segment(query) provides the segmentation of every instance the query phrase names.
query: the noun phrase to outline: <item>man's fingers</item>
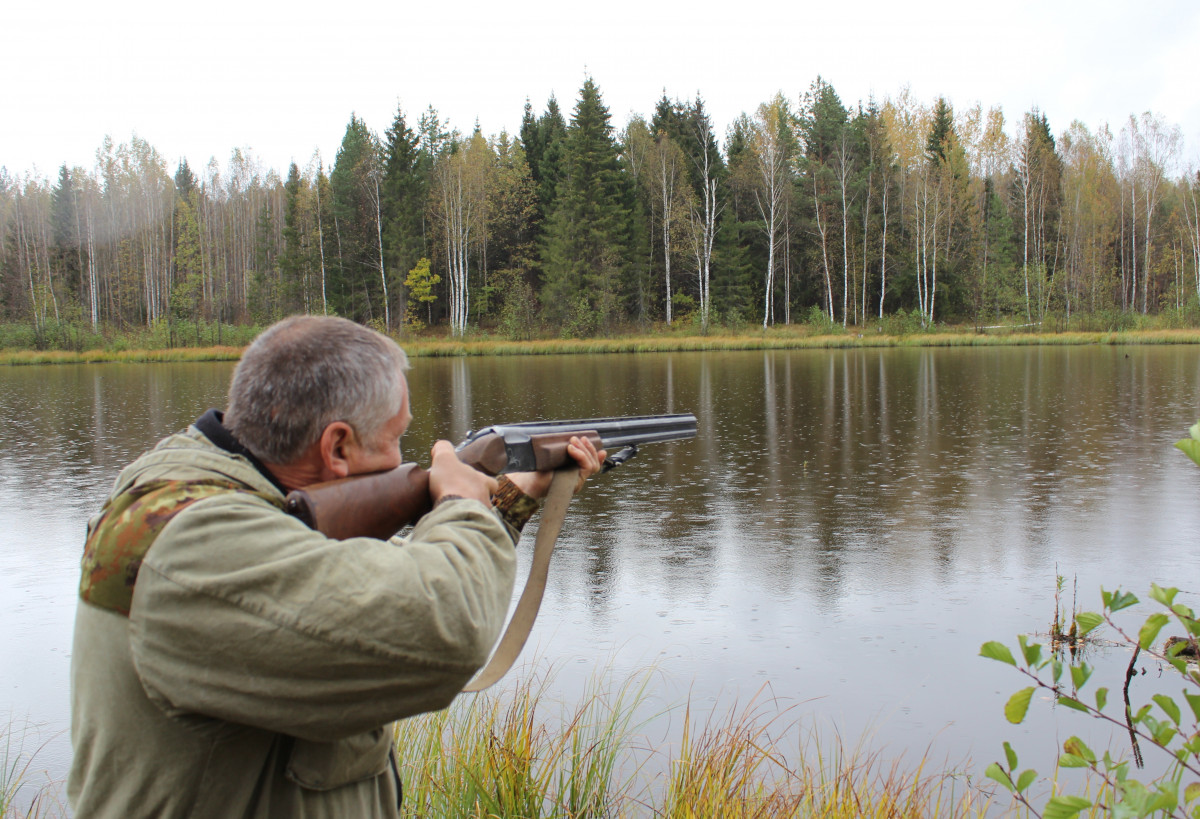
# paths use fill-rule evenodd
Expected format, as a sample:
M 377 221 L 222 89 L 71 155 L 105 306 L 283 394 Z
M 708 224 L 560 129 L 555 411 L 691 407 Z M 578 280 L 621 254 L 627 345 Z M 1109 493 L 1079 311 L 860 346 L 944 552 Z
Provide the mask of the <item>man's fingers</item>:
M 453 445 L 449 441 L 440 440 L 431 447 L 430 493 L 435 503 L 445 495 L 478 499 L 486 503 L 490 501 L 490 497 L 498 491 L 498 482 L 493 478 L 463 463 L 458 457 Z
M 599 472 L 606 454 L 605 450 L 598 450 L 589 438 L 571 437 L 568 446 L 568 451 L 575 460 L 579 467 L 579 478 L 575 491 L 579 492 L 583 487 L 588 477 Z

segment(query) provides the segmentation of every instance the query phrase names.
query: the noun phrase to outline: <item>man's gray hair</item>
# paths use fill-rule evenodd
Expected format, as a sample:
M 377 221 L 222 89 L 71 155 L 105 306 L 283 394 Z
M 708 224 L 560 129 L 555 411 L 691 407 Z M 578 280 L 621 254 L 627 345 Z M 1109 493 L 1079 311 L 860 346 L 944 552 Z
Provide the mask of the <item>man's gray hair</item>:
M 293 316 L 270 327 L 251 344 L 234 371 L 224 425 L 257 457 L 269 463 L 291 464 L 316 442 L 327 425 L 340 420 L 349 424 L 364 443 L 372 446 L 385 423 L 400 411 L 405 387 L 403 372 L 409 369 L 406 354 L 391 338 L 343 318 L 315 316 Z

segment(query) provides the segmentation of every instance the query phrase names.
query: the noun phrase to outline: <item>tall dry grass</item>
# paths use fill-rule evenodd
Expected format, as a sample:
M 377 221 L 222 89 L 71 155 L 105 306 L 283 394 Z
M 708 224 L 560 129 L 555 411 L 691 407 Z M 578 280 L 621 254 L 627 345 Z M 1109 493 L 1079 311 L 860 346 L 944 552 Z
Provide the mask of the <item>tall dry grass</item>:
M 408 354 L 414 357 L 455 357 L 762 350 L 947 347 L 1143 345 L 1180 344 L 1200 344 L 1200 329 L 1150 329 L 1119 331 L 1040 333 L 1004 330 L 983 333 L 966 330 L 941 330 L 937 332 L 889 335 L 869 331 L 861 333 L 816 334 L 802 324 L 748 334 L 695 336 L 671 334 L 584 339 L 545 339 L 526 341 L 509 341 L 490 339 L 399 339 Z M 118 362 L 134 363 L 238 360 L 242 347 L 225 346 L 160 349 L 64 351 L 0 350 L 0 365 Z
M 27 747 L 29 730 L 16 730 L 11 722 L 6 728 L 0 726 L 0 819 L 49 819 L 68 815 L 60 794 L 61 783 L 38 779 L 34 762 L 40 747 L 31 751 Z
M 665 819 L 774 819 L 778 817 L 878 818 L 937 817 L 964 819 L 997 812 L 988 794 L 976 788 L 964 772 L 947 767 L 931 771 L 926 758 L 911 766 L 864 748 L 822 743 L 773 699 L 757 698 L 747 706 L 700 715 L 692 703 L 637 718 L 648 710 L 651 672 L 644 672 L 608 693 L 602 678 L 594 680 L 580 704 L 569 705 L 552 701 L 546 694 L 545 679 L 521 684 L 515 690 L 461 698 L 448 710 L 407 720 L 398 725 L 397 741 L 405 788 L 403 816 L 426 819 L 502 817 L 509 819 L 575 819 L 607 817 L 661 817 Z M 682 711 L 681 736 L 669 741 L 663 734 Z

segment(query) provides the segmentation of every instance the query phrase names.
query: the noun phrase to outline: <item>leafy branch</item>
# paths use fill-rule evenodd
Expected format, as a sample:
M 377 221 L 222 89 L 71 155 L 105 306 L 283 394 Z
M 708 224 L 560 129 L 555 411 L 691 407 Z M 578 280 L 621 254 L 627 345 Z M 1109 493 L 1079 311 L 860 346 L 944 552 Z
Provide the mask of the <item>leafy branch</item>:
M 1200 805 L 1187 809 L 1200 795 L 1200 782 L 1191 783 L 1179 793 L 1184 775 L 1200 777 L 1200 693 L 1184 689 L 1182 696 L 1192 719 L 1185 719 L 1183 708 L 1171 697 L 1159 694 L 1135 711 L 1129 704 L 1127 675 L 1124 689 L 1125 699 L 1124 720 L 1105 712 L 1110 690 L 1104 686 L 1095 690 L 1094 705 L 1079 697 L 1095 670 L 1086 662 L 1065 664 L 1056 658 L 1043 656 L 1043 646 L 1019 635 L 1019 661 L 1005 644 L 992 641 L 981 646 L 980 655 L 1015 667 L 1034 684 L 1015 692 L 1005 704 L 1005 717 L 1015 725 L 1025 720 L 1033 695 L 1038 688 L 1051 692 L 1058 704 L 1129 730 L 1130 735 L 1170 756 L 1167 773 L 1145 785 L 1129 776 L 1129 760 L 1115 760 L 1107 751 L 1100 758 L 1079 737 L 1073 736 L 1065 742 L 1057 764 L 1065 768 L 1088 768 L 1106 786 L 1097 800 L 1071 795 L 1053 795 L 1040 813 L 1032 803 L 1028 790 L 1038 777 L 1034 768 L 1017 773 L 1017 753 L 1005 742 L 1006 766 L 993 762 L 985 774 L 1008 790 L 1018 802 L 1043 819 L 1070 819 L 1091 806 L 1111 810 L 1115 815 L 1144 816 L 1200 817 Z M 1191 609 L 1174 601 L 1179 590 L 1152 585 L 1150 596 L 1167 610 L 1149 615 L 1133 637 L 1114 619 L 1113 614 L 1140 602 L 1133 593 L 1102 591 L 1103 611 L 1077 613 L 1074 623 L 1081 638 L 1107 623 L 1120 638 L 1121 643 L 1156 658 L 1177 671 L 1187 687 L 1198 688 L 1200 673 L 1180 656 L 1200 633 L 1200 625 Z M 1173 620 L 1183 627 L 1190 640 L 1175 642 L 1160 652 L 1153 647 L 1163 628 Z

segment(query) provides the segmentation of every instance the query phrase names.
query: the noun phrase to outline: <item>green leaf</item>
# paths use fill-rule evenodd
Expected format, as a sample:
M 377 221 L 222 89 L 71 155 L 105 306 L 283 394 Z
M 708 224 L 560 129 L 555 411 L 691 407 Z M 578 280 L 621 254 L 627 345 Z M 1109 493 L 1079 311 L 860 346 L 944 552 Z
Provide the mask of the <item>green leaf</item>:
M 1019 635 L 1018 640 L 1021 651 L 1027 665 L 1031 667 L 1037 666 L 1041 658 L 1041 645 L 1037 643 L 1028 643 L 1026 635 Z
M 1033 769 L 1027 769 L 1019 775 L 1016 785 L 1016 790 L 1019 792 L 1023 792 L 1029 788 L 1029 787 L 1037 777 L 1037 772 Z
M 992 779 L 1010 791 L 1010 792 L 1016 789 L 1007 773 L 996 763 L 992 762 L 985 771 L 985 775 L 989 778 Z
M 1108 606 L 1110 611 L 1115 612 L 1136 604 L 1139 602 L 1137 597 L 1131 593 L 1125 593 L 1118 590 L 1112 593 Z
M 1007 702 L 1005 706 L 1004 711 L 1006 717 L 1010 723 L 1017 724 L 1021 723 L 1025 717 L 1031 700 L 1032 695 L 1035 689 L 1031 686 L 1023 689 L 1013 694 Z
M 1155 743 L 1164 748 L 1168 747 L 1178 732 L 1169 722 L 1162 722 L 1156 728 L 1153 734 L 1153 738 Z
M 1144 816 L 1154 812 L 1164 812 L 1169 815 L 1177 806 L 1178 802 L 1178 795 L 1170 787 L 1160 784 L 1156 795 L 1146 800 L 1143 810 L 1145 811 Z
M 1073 736 L 1064 742 L 1063 748 L 1065 753 L 1078 756 L 1090 763 L 1096 761 L 1096 755 L 1084 741 L 1077 736 Z
M 1096 692 L 1096 704 L 1097 710 L 1103 710 L 1106 705 L 1108 692 L 1108 687 L 1101 687 Z
M 1071 665 L 1072 682 L 1076 690 L 1080 689 L 1084 686 L 1094 670 L 1084 662 L 1077 666 Z
M 1060 681 L 1062 674 L 1063 666 L 1061 662 L 1057 660 L 1053 660 L 1051 664 L 1052 670 L 1052 678 L 1054 683 L 1056 684 Z
M 1196 463 L 1200 466 L 1200 441 L 1191 438 L 1187 439 L 1183 439 L 1175 443 L 1175 447 L 1179 449 Z
M 1074 754 L 1064 753 L 1058 758 L 1058 766 L 1066 768 L 1081 768 L 1088 767 L 1088 762 L 1082 757 Z
M 1075 699 L 1064 695 L 1058 697 L 1057 704 L 1088 714 L 1089 710 L 1086 705 Z
M 1200 723 L 1200 695 L 1194 694 L 1184 690 L 1183 695 L 1185 699 L 1186 699 L 1195 719 Z
M 990 641 L 982 645 L 980 651 L 980 656 L 1004 662 L 1010 665 L 1016 666 L 1015 660 L 1009 648 L 1000 642 Z
M 1159 632 L 1168 621 L 1167 615 L 1160 613 L 1155 613 L 1148 617 L 1139 632 L 1139 644 L 1142 650 L 1147 650 L 1152 646 Z
M 1082 797 L 1074 796 L 1055 796 L 1050 799 L 1042 813 L 1043 819 L 1074 819 L 1078 816 L 1079 812 L 1092 806 L 1092 802 Z
M 1010 770 L 1016 770 L 1018 763 L 1018 758 L 1015 751 L 1006 740 L 1003 745 Z
M 1153 701 L 1159 705 L 1165 713 L 1169 716 L 1176 726 L 1180 725 L 1181 713 L 1179 707 L 1172 698 L 1161 694 L 1152 696 Z
M 1173 600 L 1178 591 L 1176 588 L 1164 588 L 1152 583 L 1150 594 L 1154 600 L 1169 608 L 1172 606 Z
M 1200 783 L 1194 782 L 1186 786 L 1184 793 L 1185 802 L 1190 802 L 1194 800 L 1198 797 L 1200 797 Z
M 1081 636 L 1088 634 L 1104 622 L 1103 617 L 1099 614 L 1092 612 L 1082 612 L 1076 616 L 1076 622 L 1078 625 L 1078 635 Z

